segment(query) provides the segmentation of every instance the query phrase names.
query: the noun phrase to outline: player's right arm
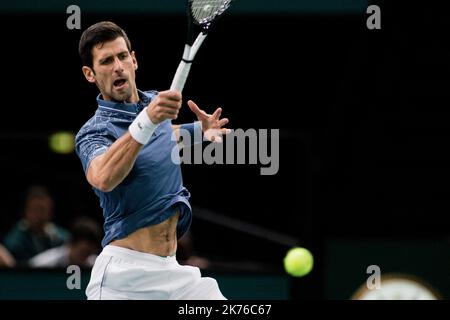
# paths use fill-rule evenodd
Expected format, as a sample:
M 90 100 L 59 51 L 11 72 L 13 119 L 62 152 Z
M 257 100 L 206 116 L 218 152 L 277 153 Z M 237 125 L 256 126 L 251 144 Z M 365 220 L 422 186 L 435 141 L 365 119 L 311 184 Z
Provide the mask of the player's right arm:
M 97 156 L 91 161 L 86 173 L 87 180 L 93 187 L 103 192 L 110 192 L 128 176 L 143 145 L 134 139 L 129 131 L 109 146 L 105 152 Z M 145 110 L 149 118 L 155 125 L 167 119 L 176 119 L 181 105 L 181 93 L 174 91 L 163 91 L 155 98 Z
M 131 134 L 127 132 L 110 146 L 106 151 L 106 152 L 98 156 L 91 161 L 86 174 L 88 182 L 95 188 L 103 192 L 110 192 L 120 183 L 124 180 L 131 170 L 137 157 L 142 145 L 132 138 Z

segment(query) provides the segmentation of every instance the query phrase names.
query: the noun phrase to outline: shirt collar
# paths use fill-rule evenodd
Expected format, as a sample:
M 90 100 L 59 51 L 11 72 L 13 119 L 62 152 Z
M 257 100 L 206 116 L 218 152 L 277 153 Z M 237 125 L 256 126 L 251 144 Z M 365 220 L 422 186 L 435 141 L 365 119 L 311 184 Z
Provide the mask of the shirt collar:
M 98 108 L 101 108 L 118 111 L 135 114 L 139 113 L 143 108 L 149 104 L 151 100 L 151 96 L 142 91 L 138 90 L 139 101 L 136 103 L 126 103 L 104 100 L 103 101 L 101 93 L 97 97 Z

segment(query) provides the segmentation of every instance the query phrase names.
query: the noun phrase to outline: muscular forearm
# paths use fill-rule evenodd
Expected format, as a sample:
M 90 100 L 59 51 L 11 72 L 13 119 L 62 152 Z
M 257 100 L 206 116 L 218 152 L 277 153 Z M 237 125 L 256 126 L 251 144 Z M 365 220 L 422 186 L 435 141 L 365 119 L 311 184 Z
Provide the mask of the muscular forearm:
M 142 145 L 132 138 L 129 132 L 128 132 L 113 143 L 105 153 L 92 160 L 87 173 L 87 179 L 92 186 L 104 192 L 108 192 L 111 191 L 126 178 L 133 166 L 138 154 L 141 149 Z

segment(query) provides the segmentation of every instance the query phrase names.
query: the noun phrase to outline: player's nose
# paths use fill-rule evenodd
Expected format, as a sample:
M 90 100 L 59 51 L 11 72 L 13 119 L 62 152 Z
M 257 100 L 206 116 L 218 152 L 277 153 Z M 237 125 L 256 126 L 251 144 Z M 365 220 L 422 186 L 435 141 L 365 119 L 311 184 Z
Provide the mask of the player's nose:
M 115 72 L 119 72 L 119 73 L 123 72 L 124 68 L 123 70 L 123 64 L 121 60 L 117 57 L 115 57 L 114 62 L 114 70 Z

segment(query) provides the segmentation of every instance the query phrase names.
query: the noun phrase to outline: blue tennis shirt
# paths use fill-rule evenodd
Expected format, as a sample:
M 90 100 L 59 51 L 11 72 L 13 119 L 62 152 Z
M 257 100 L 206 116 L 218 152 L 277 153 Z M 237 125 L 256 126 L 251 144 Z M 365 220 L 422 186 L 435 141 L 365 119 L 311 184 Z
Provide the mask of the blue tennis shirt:
M 180 215 L 177 227 L 177 237 L 181 237 L 189 228 L 192 218 L 192 212 L 189 202 L 190 193 L 183 185 L 181 170 L 179 162 L 172 161 L 172 150 L 176 145 L 170 121 L 164 121 L 157 127 L 150 140 L 140 151 L 133 167 L 128 176 L 115 188 L 109 192 L 103 192 L 97 189 L 93 188 L 99 199 L 103 210 L 105 235 L 102 241 L 102 246 L 105 246 L 113 240 L 122 238 L 140 228 L 157 224 L 167 219 L 179 210 Z M 138 91 L 140 99 L 138 103 L 121 103 L 102 100 L 100 94 L 97 98 L 98 108 L 93 117 L 85 123 L 76 136 L 76 152 L 81 160 L 84 171 L 86 173 L 90 163 L 95 157 L 104 153 L 110 145 L 128 131 L 129 126 L 143 108 L 148 105 L 158 93 L 154 91 Z

